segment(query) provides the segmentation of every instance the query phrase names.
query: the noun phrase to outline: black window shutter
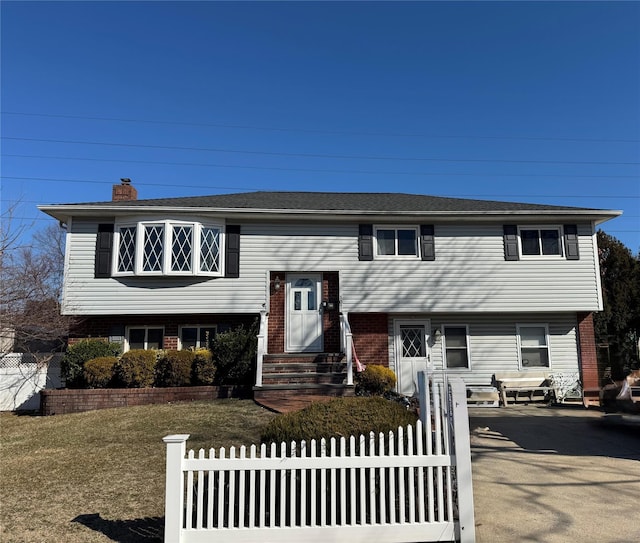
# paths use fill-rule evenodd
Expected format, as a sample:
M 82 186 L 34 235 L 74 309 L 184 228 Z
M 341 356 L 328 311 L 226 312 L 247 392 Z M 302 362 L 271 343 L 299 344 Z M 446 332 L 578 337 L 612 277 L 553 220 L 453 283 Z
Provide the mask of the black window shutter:
M 95 278 L 105 278 L 111 276 L 111 268 L 113 247 L 114 225 L 110 223 L 108 224 L 99 224 L 96 240 L 95 265 L 94 272 Z
M 564 225 L 565 251 L 567 260 L 579 260 L 578 236 L 577 231 L 577 225 Z
M 227 225 L 226 229 L 225 252 L 225 277 L 235 278 L 239 277 L 240 238 L 240 225 Z
M 358 256 L 360 261 L 368 261 L 373 260 L 373 225 L 369 224 L 359 224 L 359 237 L 358 244 L 359 254 Z
M 420 232 L 421 258 L 425 261 L 431 261 L 435 260 L 435 250 L 434 227 L 433 225 L 420 225 Z
M 512 261 L 519 260 L 518 247 L 518 240 L 517 225 L 503 225 L 504 239 L 504 256 L 505 260 Z

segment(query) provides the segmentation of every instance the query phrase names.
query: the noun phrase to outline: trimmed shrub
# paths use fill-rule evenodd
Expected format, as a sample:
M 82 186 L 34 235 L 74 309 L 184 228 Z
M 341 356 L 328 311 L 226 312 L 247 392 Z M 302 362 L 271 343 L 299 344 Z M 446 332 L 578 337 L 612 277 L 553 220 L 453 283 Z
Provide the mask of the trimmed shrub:
M 119 344 L 106 342 L 102 340 L 88 339 L 68 346 L 64 356 L 61 361 L 61 375 L 65 380 L 67 388 L 80 388 L 85 387 L 87 383 L 84 378 L 84 366 L 87 361 L 100 357 L 118 356 L 121 352 L 121 348 Z
M 130 350 L 122 355 L 116 369 L 116 375 L 123 385 L 128 388 L 141 388 L 150 387 L 154 384 L 155 370 L 157 356 L 155 351 L 149 350 Z
M 191 384 L 192 370 L 194 359 L 194 352 L 187 350 L 167 350 L 158 358 L 156 368 L 156 386 L 168 387 L 187 386 Z
M 100 357 L 89 360 L 84 364 L 84 378 L 87 384 L 91 388 L 105 388 L 111 384 L 115 376 L 115 368 L 118 363 L 118 358 L 114 356 L 108 356 L 104 357 Z
M 356 375 L 356 394 L 363 396 L 381 396 L 393 390 L 396 384 L 396 377 L 394 372 L 386 366 L 372 364 L 367 366 L 365 370 Z
M 257 352 L 257 342 L 258 324 L 256 320 L 248 329 L 241 325 L 227 332 L 216 334 L 211 343 L 211 348 L 213 355 L 213 360 L 216 367 L 216 384 L 226 385 L 230 384 L 251 385 L 255 383 L 255 363 Z
M 216 368 L 211 351 L 204 349 L 199 349 L 194 352 L 193 375 L 193 383 L 199 385 L 213 385 L 215 380 L 216 372 Z
M 375 433 L 394 431 L 400 426 L 415 424 L 417 415 L 398 404 L 379 397 L 347 397 L 328 401 L 314 403 L 301 411 L 280 415 L 272 420 L 262 432 L 261 439 L 264 443 L 276 443 L 306 440 L 307 444 L 312 439 L 320 440 L 322 438 L 358 436 L 363 435 L 368 436 L 371 431 Z

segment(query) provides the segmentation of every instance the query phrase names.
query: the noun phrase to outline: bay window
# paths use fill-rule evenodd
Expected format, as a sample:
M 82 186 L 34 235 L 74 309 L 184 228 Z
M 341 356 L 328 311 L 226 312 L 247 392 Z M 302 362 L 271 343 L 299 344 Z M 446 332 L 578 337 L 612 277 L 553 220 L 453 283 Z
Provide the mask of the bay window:
M 134 224 L 118 225 L 115 230 L 114 256 L 114 275 L 199 275 L 216 276 L 222 274 L 222 226 L 192 222 L 166 220 L 164 221 L 145 221 Z

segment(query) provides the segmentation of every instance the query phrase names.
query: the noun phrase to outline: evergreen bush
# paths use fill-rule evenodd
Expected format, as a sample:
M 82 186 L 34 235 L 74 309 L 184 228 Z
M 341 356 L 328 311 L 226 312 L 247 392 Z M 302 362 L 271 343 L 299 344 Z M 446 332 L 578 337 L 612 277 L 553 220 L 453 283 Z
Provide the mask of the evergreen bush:
M 156 386 L 169 387 L 188 386 L 191 384 L 192 370 L 195 355 L 193 351 L 185 350 L 167 350 L 162 353 L 157 360 L 156 371 Z
M 204 349 L 199 349 L 194 352 L 193 375 L 193 383 L 197 385 L 213 385 L 215 380 L 216 372 L 216 368 L 211 351 Z
M 99 357 L 118 356 L 121 352 L 121 348 L 119 344 L 95 339 L 87 339 L 68 346 L 64 356 L 61 361 L 61 375 L 65 380 L 67 388 L 81 388 L 86 386 L 86 382 L 84 378 L 84 367 L 86 362 Z
M 257 351 L 257 342 L 258 324 L 256 320 L 250 327 L 246 328 L 242 325 L 226 332 L 216 334 L 211 343 L 211 348 L 213 355 L 213 360 L 216 367 L 216 384 L 226 385 L 230 384 L 245 385 L 252 385 L 255 381 L 255 363 Z
M 382 396 L 394 389 L 396 384 L 396 377 L 394 372 L 386 366 L 371 364 L 366 366 L 366 369 L 356 375 L 356 395 L 367 396 Z
M 123 385 L 128 388 L 140 388 L 151 387 L 154 382 L 157 357 L 156 352 L 151 350 L 131 350 L 123 354 L 116 368 L 116 375 Z
M 83 372 L 85 381 L 90 388 L 106 388 L 113 382 L 115 375 L 115 369 L 118 362 L 118 358 L 114 356 L 106 356 L 104 357 L 98 357 L 87 361 L 84 365 L 84 370 Z
M 322 402 L 316 402 L 301 411 L 279 415 L 268 424 L 262 433 L 261 438 L 264 443 L 276 443 L 306 440 L 308 444 L 311 439 L 325 439 L 364 435 L 368 437 L 372 430 L 375 434 L 395 431 L 400 426 L 415 424 L 417 415 L 395 402 L 379 397 L 348 397 Z

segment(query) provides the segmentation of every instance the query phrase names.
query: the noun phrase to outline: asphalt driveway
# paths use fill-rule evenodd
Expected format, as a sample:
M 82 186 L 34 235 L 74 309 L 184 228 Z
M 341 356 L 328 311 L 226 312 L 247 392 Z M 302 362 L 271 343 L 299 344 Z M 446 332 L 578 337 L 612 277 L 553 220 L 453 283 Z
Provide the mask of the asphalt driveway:
M 470 408 L 470 418 L 476 533 L 477 543 L 525 542 L 558 543 L 587 541 L 597 543 L 640 543 L 640 426 L 616 425 L 605 422 L 600 412 L 579 407 L 551 407 L 530 405 L 501 408 Z

